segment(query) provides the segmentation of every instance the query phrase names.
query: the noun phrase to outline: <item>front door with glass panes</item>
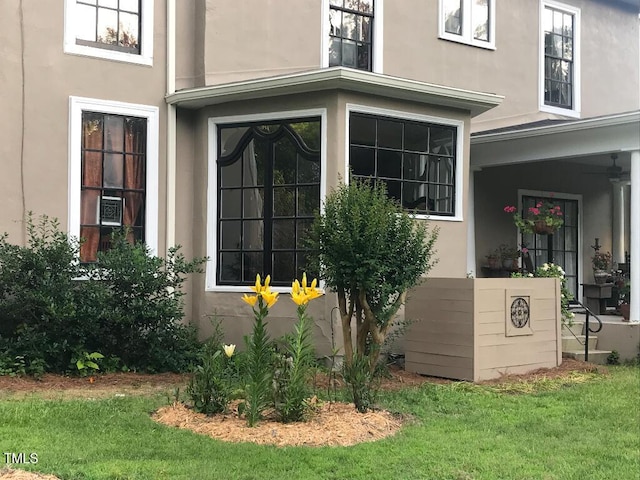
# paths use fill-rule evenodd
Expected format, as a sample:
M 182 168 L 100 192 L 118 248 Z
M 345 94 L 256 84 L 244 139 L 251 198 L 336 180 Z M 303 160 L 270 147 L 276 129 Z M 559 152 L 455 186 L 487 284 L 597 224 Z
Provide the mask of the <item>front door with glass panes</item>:
M 535 268 L 550 261 L 555 264 L 561 266 L 566 273 L 567 287 L 574 297 L 578 299 L 578 260 L 579 256 L 578 237 L 578 200 L 553 197 L 522 195 L 522 212 L 527 212 L 530 207 L 535 207 L 540 201 L 547 201 L 559 206 L 563 212 L 564 224 L 551 236 L 526 233 L 522 235 L 521 244 L 529 250 L 529 254 Z

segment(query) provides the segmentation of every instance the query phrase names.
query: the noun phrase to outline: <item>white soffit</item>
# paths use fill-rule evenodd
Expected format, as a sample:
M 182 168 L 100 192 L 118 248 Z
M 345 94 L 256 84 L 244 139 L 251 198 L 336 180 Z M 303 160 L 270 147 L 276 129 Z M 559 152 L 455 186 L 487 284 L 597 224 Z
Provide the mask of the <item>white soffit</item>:
M 236 101 L 242 101 L 286 95 L 333 90 L 343 90 L 369 94 L 394 99 L 448 107 L 469 111 L 473 117 L 501 104 L 504 97 L 499 95 L 460 89 L 342 67 L 334 67 L 325 69 L 273 77 L 181 90 L 166 97 L 167 103 L 190 109 L 197 109 L 212 105 Z
M 575 120 L 540 126 L 518 126 L 471 135 L 471 165 L 475 167 L 485 167 L 564 158 L 596 155 L 617 152 L 626 152 L 640 149 L 640 110 L 580 120 Z

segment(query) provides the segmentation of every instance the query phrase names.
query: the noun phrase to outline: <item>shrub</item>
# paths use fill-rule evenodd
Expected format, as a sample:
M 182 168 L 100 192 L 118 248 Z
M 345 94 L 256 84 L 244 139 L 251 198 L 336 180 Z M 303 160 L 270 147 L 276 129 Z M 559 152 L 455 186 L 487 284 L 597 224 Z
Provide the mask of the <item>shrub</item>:
M 187 274 L 197 271 L 204 259 L 185 260 L 178 247 L 172 249 L 166 260 L 152 256 L 144 245 L 127 243 L 125 233 L 114 235 L 112 250 L 100 254 L 96 264 L 85 266 L 78 264 L 79 243 L 60 231 L 58 222 L 43 215 L 36 224 L 31 214 L 26 219 L 28 237 L 27 246 L 10 245 L 5 234 L 0 237 L 0 370 L 34 374 L 50 371 L 56 372 L 77 371 L 77 358 L 84 352 L 96 352 L 105 356 L 105 364 L 115 367 L 114 362 L 118 359 L 130 368 L 154 371 L 184 371 L 197 356 L 199 349 L 195 329 L 180 323 L 183 317 L 181 287 Z
M 356 358 L 366 357 L 371 373 L 375 370 L 379 353 L 392 326 L 394 317 L 405 300 L 408 289 L 419 283 L 422 275 L 429 271 L 436 261 L 434 257 L 434 246 L 438 233 L 437 227 L 429 231 L 425 222 L 417 222 L 396 202 L 388 197 L 384 184 L 373 185 L 353 179 L 349 185 L 342 185 L 326 197 L 324 213 L 317 217 L 312 227 L 311 248 L 318 254 L 315 263 L 327 285 L 337 292 L 343 332 L 345 361 L 348 365 Z M 351 334 L 354 321 L 357 341 L 354 349 Z

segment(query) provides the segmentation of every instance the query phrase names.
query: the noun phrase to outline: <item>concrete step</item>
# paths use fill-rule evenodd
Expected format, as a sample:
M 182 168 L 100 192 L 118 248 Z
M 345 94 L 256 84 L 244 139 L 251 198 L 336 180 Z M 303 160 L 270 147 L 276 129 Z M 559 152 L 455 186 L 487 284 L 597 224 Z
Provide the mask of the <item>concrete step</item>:
M 588 362 L 596 364 L 605 365 L 607 364 L 607 358 L 612 351 L 606 350 L 589 350 L 589 355 Z M 585 361 L 584 348 L 580 351 L 562 351 L 563 358 L 570 358 L 578 360 Z
M 571 331 L 575 335 L 582 335 L 584 326 L 584 322 L 582 321 L 574 321 L 572 326 L 567 326 L 563 325 L 562 328 L 562 336 L 571 336 Z
M 578 335 L 575 337 L 571 334 L 567 335 L 562 335 L 562 351 L 577 351 L 584 350 L 584 344 L 586 339 L 586 335 Z M 596 350 L 597 346 L 597 337 L 594 335 L 589 335 L 589 350 Z

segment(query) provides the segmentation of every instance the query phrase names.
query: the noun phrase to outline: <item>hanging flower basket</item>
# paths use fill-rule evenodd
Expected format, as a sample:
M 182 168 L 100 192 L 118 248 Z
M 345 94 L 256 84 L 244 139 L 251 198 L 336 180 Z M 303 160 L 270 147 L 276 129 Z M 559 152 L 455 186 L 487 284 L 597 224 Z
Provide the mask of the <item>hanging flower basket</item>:
M 551 225 L 549 225 L 543 220 L 539 220 L 534 223 L 533 227 L 533 231 L 535 234 L 544 235 L 549 235 L 554 233 L 557 229 L 557 228 Z
M 552 234 L 556 231 L 564 224 L 563 213 L 560 206 L 547 201 L 540 201 L 533 207 L 528 208 L 525 216 L 518 213 L 515 206 L 505 206 L 503 210 L 504 212 L 513 214 L 513 219 L 516 227 L 524 233 L 532 233 L 544 235 L 548 235 Z

